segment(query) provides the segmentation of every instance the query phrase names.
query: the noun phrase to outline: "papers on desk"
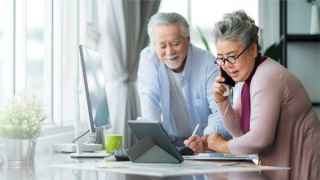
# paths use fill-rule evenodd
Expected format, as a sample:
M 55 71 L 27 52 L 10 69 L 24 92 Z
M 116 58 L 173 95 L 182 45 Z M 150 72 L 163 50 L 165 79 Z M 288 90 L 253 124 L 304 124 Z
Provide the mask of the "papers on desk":
M 187 160 L 208 160 L 206 161 L 214 160 L 218 160 L 235 161 L 251 161 L 255 163 L 256 164 L 258 164 L 259 161 L 258 156 L 257 154 L 243 155 L 226 154 L 220 153 L 215 153 L 211 152 L 209 153 L 200 153 L 196 155 L 187 156 L 183 156 L 184 159 Z

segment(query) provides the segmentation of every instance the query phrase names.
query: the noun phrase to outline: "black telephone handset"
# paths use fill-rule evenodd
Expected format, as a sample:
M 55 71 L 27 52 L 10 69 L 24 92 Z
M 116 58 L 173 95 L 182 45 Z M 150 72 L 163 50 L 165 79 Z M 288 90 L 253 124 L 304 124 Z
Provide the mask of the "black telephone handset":
M 235 81 L 221 68 L 220 67 L 221 75 L 225 80 L 223 83 L 230 86 L 230 87 L 234 87 L 235 85 Z

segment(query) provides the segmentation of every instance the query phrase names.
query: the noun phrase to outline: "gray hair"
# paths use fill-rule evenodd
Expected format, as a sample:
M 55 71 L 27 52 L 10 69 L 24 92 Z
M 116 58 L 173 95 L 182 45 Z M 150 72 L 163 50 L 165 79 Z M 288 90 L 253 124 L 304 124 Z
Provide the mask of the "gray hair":
M 218 40 L 223 40 L 240 41 L 246 46 L 250 45 L 250 44 L 255 42 L 258 46 L 258 50 L 260 50 L 258 34 L 259 33 L 259 29 L 254 20 L 247 15 L 244 10 L 240 10 L 231 13 L 227 13 L 224 15 L 222 20 L 216 23 L 214 27 L 213 34 L 215 44 L 216 44 Z
M 179 25 L 182 31 L 182 33 L 181 35 L 186 38 L 190 36 L 190 34 L 189 25 L 184 17 L 177 13 L 157 13 L 151 17 L 149 22 L 148 25 L 148 35 L 150 39 L 151 44 L 154 45 L 155 41 L 154 40 L 154 28 L 155 26 L 164 25 L 175 25 L 175 24 Z

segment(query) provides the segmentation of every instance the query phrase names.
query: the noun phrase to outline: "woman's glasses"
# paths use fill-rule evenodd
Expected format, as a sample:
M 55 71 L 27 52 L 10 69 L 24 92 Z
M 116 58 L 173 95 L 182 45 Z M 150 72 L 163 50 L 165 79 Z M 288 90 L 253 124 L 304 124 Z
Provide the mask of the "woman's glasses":
M 230 56 L 224 57 L 222 56 L 218 57 L 218 55 L 215 61 L 215 64 L 222 65 L 224 65 L 226 61 L 231 64 L 237 63 L 236 62 L 236 61 L 243 53 L 244 55 L 244 53 L 251 45 L 251 43 L 246 47 L 236 56 Z

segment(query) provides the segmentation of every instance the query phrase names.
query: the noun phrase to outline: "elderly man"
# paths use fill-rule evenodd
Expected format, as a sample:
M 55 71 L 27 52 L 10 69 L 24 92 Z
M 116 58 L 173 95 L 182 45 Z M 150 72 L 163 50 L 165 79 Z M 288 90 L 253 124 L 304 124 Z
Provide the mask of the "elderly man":
M 217 131 L 228 139 L 230 136 L 223 127 L 221 117 L 211 94 L 212 84 L 219 71 L 217 67 L 214 63 L 214 57 L 206 51 L 200 49 L 194 46 L 190 43 L 189 26 L 185 19 L 180 15 L 176 13 L 158 13 L 151 17 L 148 27 L 148 34 L 152 45 L 143 49 L 140 55 L 140 62 L 138 74 L 138 88 L 140 96 L 142 116 L 145 119 L 152 121 L 161 121 L 164 127 L 170 136 L 175 138 L 178 144 L 182 144 L 184 140 L 191 136 L 194 128 L 199 124 L 199 129 L 196 135 L 201 135 Z M 201 137 L 195 136 L 196 139 Z M 200 147 L 204 145 L 199 144 Z

